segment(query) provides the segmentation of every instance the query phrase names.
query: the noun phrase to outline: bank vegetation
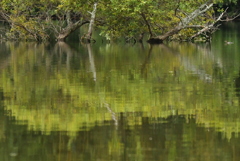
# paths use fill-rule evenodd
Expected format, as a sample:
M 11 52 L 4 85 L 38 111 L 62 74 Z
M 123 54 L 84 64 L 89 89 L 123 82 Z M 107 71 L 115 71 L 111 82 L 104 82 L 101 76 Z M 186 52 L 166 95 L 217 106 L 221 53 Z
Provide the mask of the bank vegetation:
M 149 43 L 161 43 L 165 40 L 192 41 L 198 40 L 203 41 L 210 41 L 212 33 L 217 30 L 222 21 L 227 21 L 232 20 L 238 17 L 239 12 L 238 8 L 239 4 L 238 0 L 158 0 L 154 1 L 142 0 L 57 0 L 21 0 L 17 1 L 13 0 L 4 0 L 0 2 L 0 18 L 8 26 L 1 33 L 1 40 L 18 40 L 47 41 L 49 40 L 64 41 L 77 30 L 82 27 L 87 25 L 88 29 L 86 32 L 79 35 L 79 40 L 86 43 L 95 41 L 92 36 L 94 29 L 100 30 L 100 35 L 110 41 L 124 37 L 126 42 L 142 42 L 145 36 Z

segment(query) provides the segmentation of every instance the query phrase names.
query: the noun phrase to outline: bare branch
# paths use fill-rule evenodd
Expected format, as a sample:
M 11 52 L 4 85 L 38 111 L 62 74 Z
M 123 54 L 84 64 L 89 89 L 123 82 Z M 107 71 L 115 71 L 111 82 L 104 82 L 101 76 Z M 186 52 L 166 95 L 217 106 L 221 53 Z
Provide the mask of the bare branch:
M 204 28 L 204 26 L 202 25 L 189 25 L 184 28 Z
M 197 17 L 201 15 L 207 11 L 213 6 L 213 2 L 210 0 L 209 1 L 203 4 L 187 16 L 184 18 L 182 18 L 182 21 L 174 28 L 162 35 L 160 35 L 156 37 L 152 37 L 147 41 L 150 43 L 162 43 L 163 41 L 164 40 L 173 35 L 178 33 L 180 31 L 185 28 L 189 28 L 188 24 L 189 24 Z
M 240 12 L 239 14 L 237 14 L 233 17 L 229 18 L 228 16 L 226 19 L 222 19 L 219 21 L 232 21 L 238 17 L 240 16 Z
M 227 9 L 225 11 L 221 13 L 219 17 L 213 22 L 211 24 L 206 26 L 198 32 L 192 36 L 191 36 L 190 40 L 191 40 L 205 32 L 209 31 L 213 29 L 217 30 L 216 29 L 214 26 L 219 20 L 220 22 L 222 18 L 225 13 L 226 13 Z
M 210 3 L 208 6 L 207 3 L 206 3 L 202 5 L 197 9 L 191 13 L 185 18 L 181 21 L 183 22 L 180 22 L 178 26 L 180 27 L 184 27 L 197 17 L 208 10 L 213 6 L 213 3 Z

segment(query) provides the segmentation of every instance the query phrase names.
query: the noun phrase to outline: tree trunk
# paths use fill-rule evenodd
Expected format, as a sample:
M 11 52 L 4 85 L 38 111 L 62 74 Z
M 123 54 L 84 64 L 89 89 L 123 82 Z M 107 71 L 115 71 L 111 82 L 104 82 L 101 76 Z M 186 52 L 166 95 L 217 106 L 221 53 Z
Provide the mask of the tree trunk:
M 213 2 L 209 3 L 211 1 L 209 1 L 205 3 L 201 5 L 201 6 L 191 13 L 184 18 L 182 18 L 179 24 L 174 28 L 167 32 L 162 35 L 160 35 L 156 37 L 150 37 L 150 39 L 146 42 L 154 44 L 155 43 L 161 43 L 169 37 L 174 35 L 181 31 L 181 30 L 185 28 L 189 28 L 188 24 L 194 20 L 194 19 L 208 10 L 213 6 Z M 191 26 L 193 26 L 192 24 Z M 196 26 L 198 26 L 197 24 Z
M 152 34 L 151 26 L 146 17 L 144 13 L 141 14 L 141 15 L 143 18 L 147 26 L 149 31 L 150 37 L 153 37 L 153 32 Z
M 73 24 L 70 23 L 66 28 L 61 31 L 57 37 L 57 40 L 60 41 L 65 41 L 66 38 L 73 32 L 83 25 L 89 23 L 89 21 L 83 21 L 83 23 L 80 19 L 79 21 Z
M 84 35 L 84 36 L 80 39 L 84 42 L 90 43 L 92 38 L 92 34 L 95 18 L 97 8 L 97 4 L 99 3 L 95 2 L 93 7 L 93 11 L 88 13 L 92 14 L 91 15 L 90 23 L 89 24 L 88 33 Z
M 62 55 L 64 52 L 66 55 L 66 66 L 69 71 L 71 68 L 71 63 L 70 65 L 73 55 L 74 55 L 74 51 L 69 45 L 64 42 L 57 42 L 55 46 L 55 47 L 59 49 L 59 53 Z

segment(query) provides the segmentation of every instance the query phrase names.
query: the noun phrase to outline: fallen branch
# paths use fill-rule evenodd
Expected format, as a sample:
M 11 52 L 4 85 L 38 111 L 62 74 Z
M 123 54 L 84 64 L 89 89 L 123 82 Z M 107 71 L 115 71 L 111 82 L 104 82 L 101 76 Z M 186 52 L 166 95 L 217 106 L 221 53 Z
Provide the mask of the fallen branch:
M 214 26 L 217 22 L 221 21 L 222 17 L 223 17 L 227 10 L 227 8 L 225 11 L 221 13 L 219 17 L 213 22 L 209 25 L 206 26 L 198 32 L 192 36 L 191 36 L 190 40 L 192 40 L 196 37 L 204 33 L 204 32 L 207 33 L 205 32 L 210 32 L 210 30 L 214 30 L 214 31 L 218 28 Z
M 181 31 L 181 30 L 189 27 L 188 24 L 192 22 L 194 19 L 207 11 L 211 8 L 212 8 L 213 4 L 211 1 L 209 1 L 203 4 L 191 13 L 184 18 L 181 18 L 181 20 L 177 26 L 164 34 L 156 37 L 152 37 L 146 42 L 153 43 L 161 43 L 166 39 L 171 36 L 176 34 Z M 195 24 L 194 26 L 196 26 Z M 198 24 L 197 26 L 199 26 Z

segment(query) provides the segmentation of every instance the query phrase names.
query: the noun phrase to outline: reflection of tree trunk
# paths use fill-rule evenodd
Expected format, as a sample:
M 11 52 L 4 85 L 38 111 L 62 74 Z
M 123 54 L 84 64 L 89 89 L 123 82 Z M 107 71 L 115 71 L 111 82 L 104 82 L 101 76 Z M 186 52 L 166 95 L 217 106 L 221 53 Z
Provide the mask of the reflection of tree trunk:
M 181 57 L 181 63 L 184 67 L 186 70 L 191 71 L 191 73 L 198 76 L 200 80 L 203 80 L 205 82 L 212 82 L 212 76 L 206 73 L 207 72 L 202 69 L 198 69 L 200 68 L 195 65 L 191 63 L 192 62 L 188 60 L 188 58 Z
M 116 127 L 118 124 L 118 120 L 115 112 L 113 112 L 109 105 L 110 104 L 105 103 L 104 104 L 107 109 L 111 114 L 112 116 L 113 121 L 114 120 Z
M 70 69 L 70 64 L 72 56 L 73 55 L 72 50 L 70 46 L 64 42 L 58 42 L 57 44 L 61 50 L 62 51 L 66 53 L 67 55 L 66 66 L 67 64 L 67 69 Z
M 236 95 L 238 98 L 239 102 L 238 102 L 240 106 L 240 71 L 239 74 L 237 78 L 235 80 L 235 87 Z
M 89 57 L 90 66 L 90 70 L 93 74 L 93 78 L 95 82 L 97 80 L 96 73 L 95 65 L 94 61 L 94 57 L 92 53 L 92 50 L 90 44 L 87 44 L 87 46 Z
M 0 111 L 0 115 L 1 113 L 0 118 L 0 130 L 1 128 L 0 133 L 0 140 L 2 140 L 6 139 L 6 132 L 7 126 L 6 121 L 7 119 L 5 115 L 2 114 L 6 113 L 5 108 L 1 108 Z M 0 91 L 0 106 L 3 107 L 4 107 L 4 101 L 3 103 L 4 99 L 4 92 L 2 88 Z
M 4 60 L 0 60 L 0 70 L 1 70 L 7 67 L 8 65 L 9 67 L 10 61 L 10 57 L 9 57 Z
M 139 44 L 141 49 L 144 50 L 145 50 L 144 44 L 141 42 L 137 43 Z
M 67 55 L 67 58 L 66 63 L 67 69 L 70 69 L 70 65 L 71 59 L 73 55 L 73 52 L 70 46 L 64 42 L 59 42 L 55 45 L 59 45 L 58 46 L 60 50 L 59 54 L 60 53 L 61 55 L 64 51 Z
M 147 66 L 149 63 L 152 51 L 152 45 L 150 45 L 150 47 L 147 57 L 145 59 L 144 63 L 142 65 L 141 70 L 141 74 L 145 76 L 147 79 L 147 73 L 148 75 L 147 70 Z
M 202 69 L 200 69 L 197 65 L 193 64 L 189 58 L 185 56 L 181 56 L 181 54 L 177 51 L 173 51 L 175 50 L 169 47 L 165 46 L 164 46 L 167 51 L 168 49 L 168 52 L 174 54 L 174 55 L 178 55 L 179 61 L 184 68 L 188 71 L 189 71 L 193 74 L 199 77 L 199 79 L 205 82 L 212 82 L 212 76 L 208 74 L 207 73 L 207 72 Z

